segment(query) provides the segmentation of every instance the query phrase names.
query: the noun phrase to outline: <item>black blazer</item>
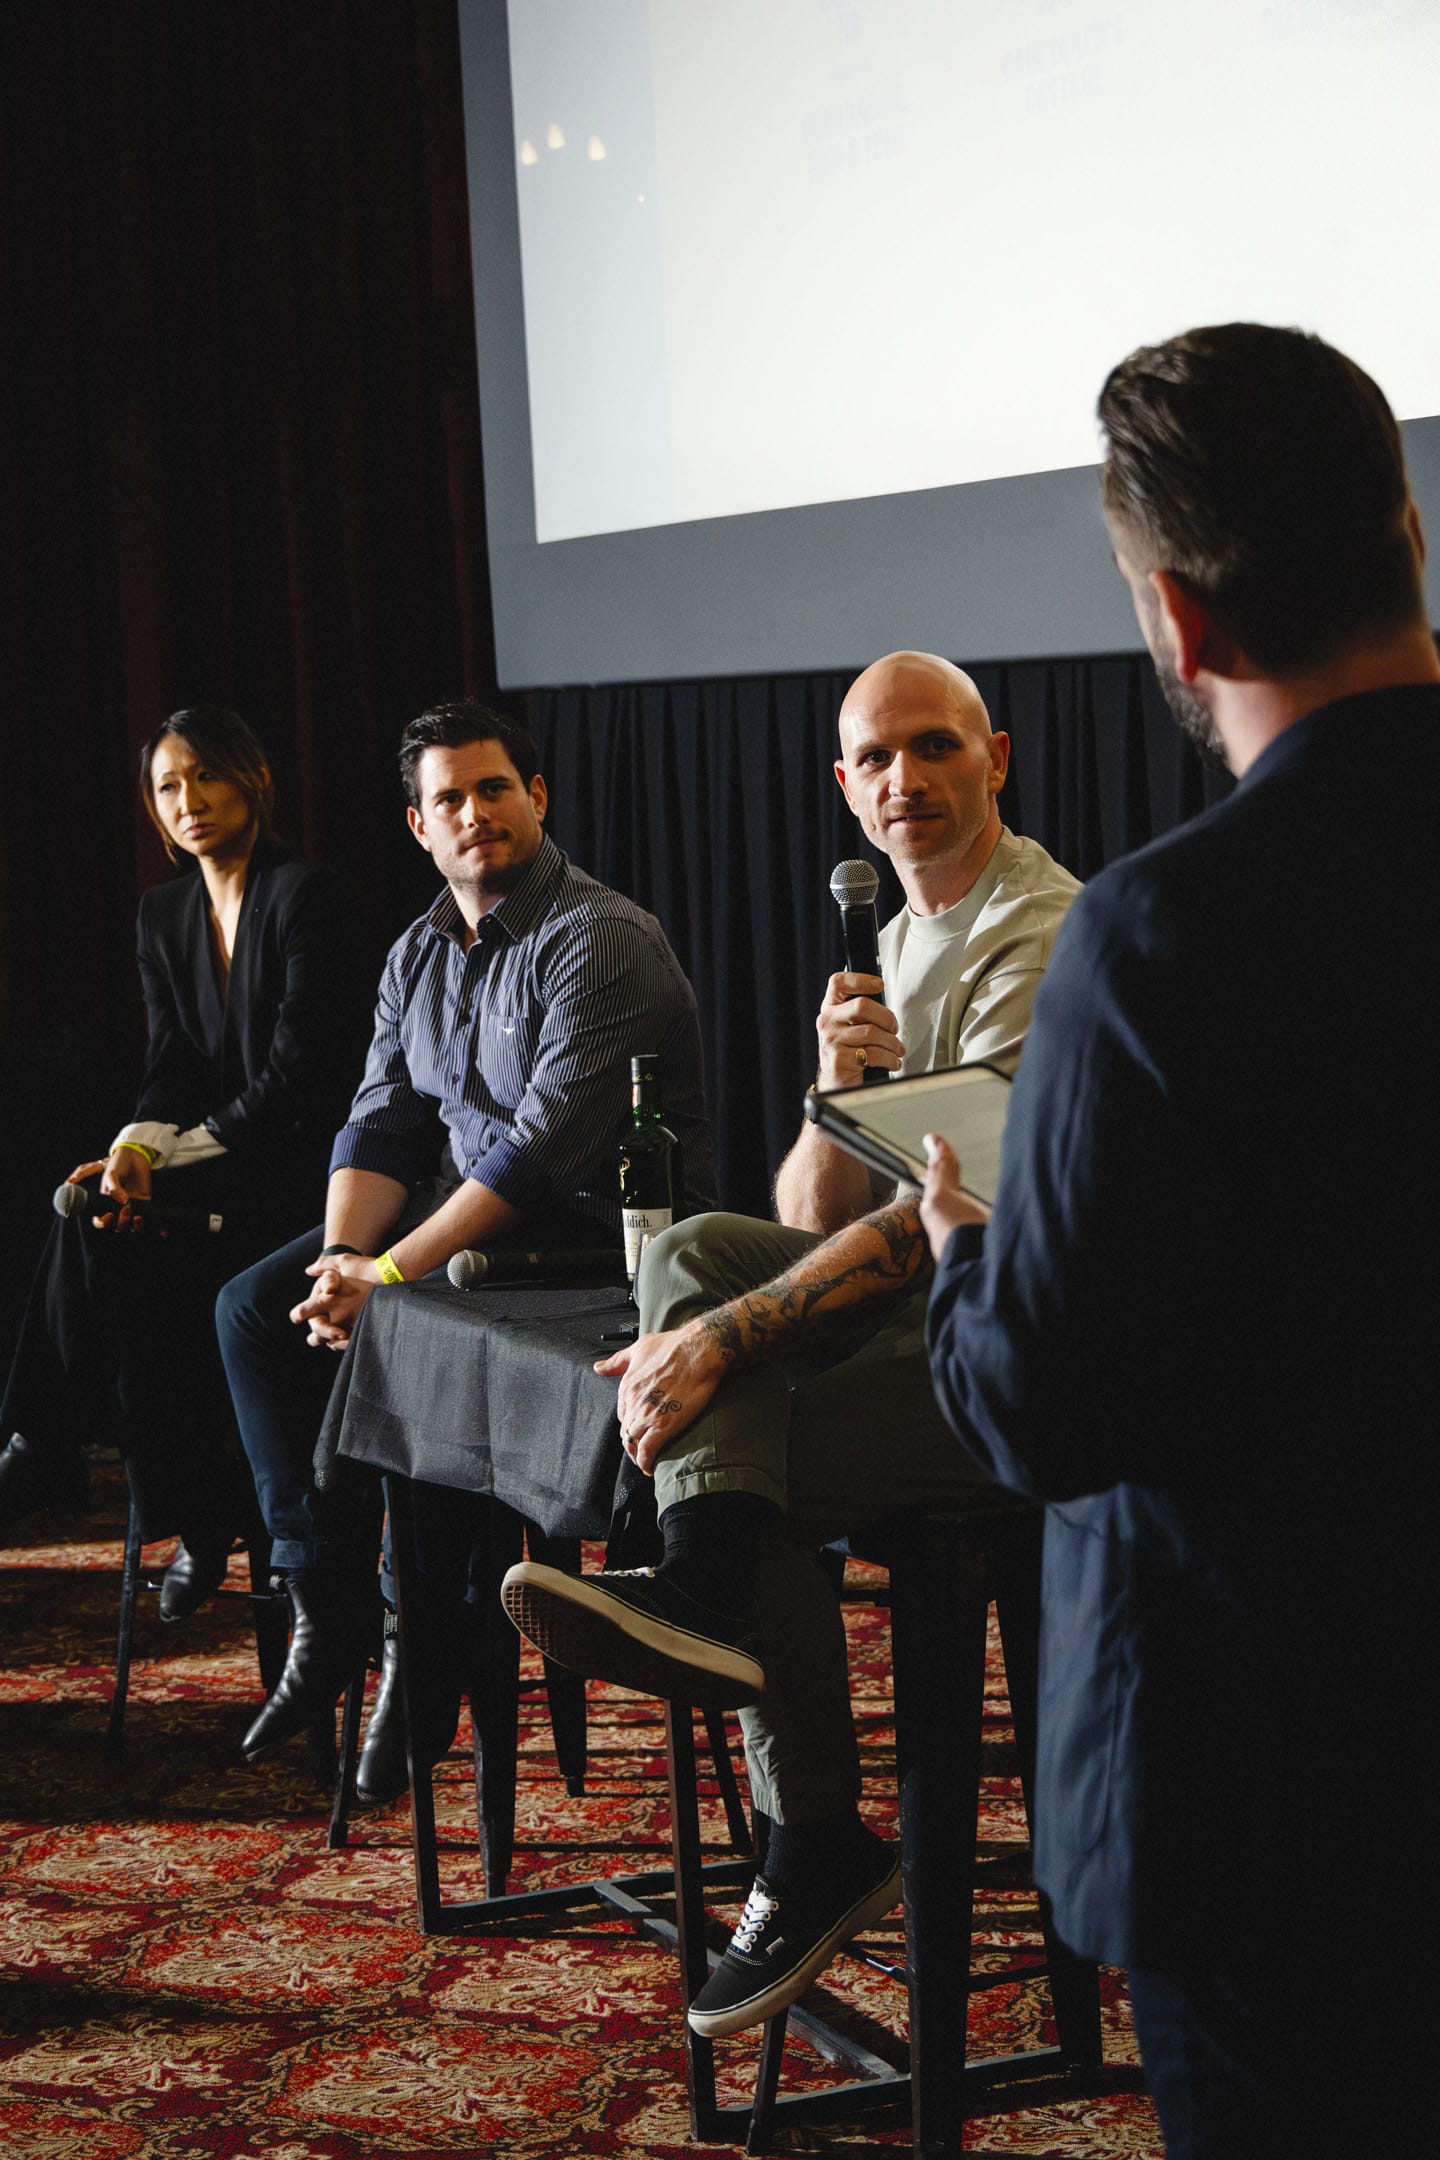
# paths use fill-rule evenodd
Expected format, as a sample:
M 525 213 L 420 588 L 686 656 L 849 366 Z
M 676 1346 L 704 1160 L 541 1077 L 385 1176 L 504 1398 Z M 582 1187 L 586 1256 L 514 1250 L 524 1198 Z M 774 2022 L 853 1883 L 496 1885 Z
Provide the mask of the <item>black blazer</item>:
M 1259 757 L 1225 803 L 1095 879 L 1069 911 L 1010 1097 L 1001 1185 L 989 1226 L 953 1233 L 931 1297 L 930 1332 L 937 1390 L 957 1434 L 1009 1486 L 1047 1501 L 1035 1870 L 1071 1946 L 1106 1962 L 1164 1967 L 1227 1954 L 1269 1927 L 1334 1961 L 1341 1927 L 1382 1929 L 1386 1918 L 1355 1877 L 1356 1839 L 1408 1860 L 1425 1848 L 1432 1791 L 1420 1648 L 1432 1631 L 1434 1527 L 1424 1495 L 1433 1483 L 1437 1366 L 1435 1227 L 1440 1198 L 1433 1060 L 1425 1050 L 1438 941 L 1434 830 L 1440 807 L 1440 691 L 1426 686 L 1352 696 L 1301 719 Z M 1388 765 L 1394 782 L 1382 817 L 1374 774 Z
M 363 1069 L 369 1026 L 370 989 L 358 980 L 356 942 L 342 884 L 330 870 L 297 860 L 262 838 L 251 858 L 224 1002 L 215 967 L 203 880 L 197 872 L 144 894 L 138 919 L 138 957 L 149 1022 L 149 1051 L 134 1116 L 187 1128 L 205 1122 L 235 1159 L 263 1177 L 314 1174 L 314 1203 L 320 1203 L 329 1147 Z

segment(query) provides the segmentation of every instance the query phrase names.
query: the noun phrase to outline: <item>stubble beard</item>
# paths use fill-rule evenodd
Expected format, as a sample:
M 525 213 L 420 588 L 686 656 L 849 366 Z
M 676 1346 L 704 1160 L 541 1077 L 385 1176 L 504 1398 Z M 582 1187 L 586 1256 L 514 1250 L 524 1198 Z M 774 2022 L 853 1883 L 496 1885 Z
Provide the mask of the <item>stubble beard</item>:
M 451 888 L 464 892 L 482 905 L 482 912 L 495 905 L 513 886 L 520 872 L 511 860 L 498 864 L 473 851 L 458 849 L 443 872 Z
M 1156 658 L 1154 663 L 1161 691 L 1181 732 L 1197 751 L 1203 763 L 1211 770 L 1229 771 L 1225 746 L 1210 709 L 1193 690 L 1184 685 L 1171 667 Z

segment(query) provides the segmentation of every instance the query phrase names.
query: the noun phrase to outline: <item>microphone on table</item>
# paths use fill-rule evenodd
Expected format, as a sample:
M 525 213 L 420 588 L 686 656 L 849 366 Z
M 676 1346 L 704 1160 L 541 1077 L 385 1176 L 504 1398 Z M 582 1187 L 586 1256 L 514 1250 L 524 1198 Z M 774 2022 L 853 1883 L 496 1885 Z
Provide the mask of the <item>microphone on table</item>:
M 876 908 L 879 880 L 875 867 L 864 860 L 854 859 L 840 862 L 832 872 L 829 889 L 841 912 L 847 972 L 877 976 L 881 974 L 878 944 L 879 927 Z M 863 1084 L 885 1083 L 889 1076 L 883 1068 L 867 1065 L 863 1073 Z
M 570 1251 L 531 1252 L 464 1249 L 454 1253 L 447 1264 L 447 1275 L 452 1286 L 464 1290 L 534 1281 L 613 1281 L 619 1285 L 623 1271 L 623 1256 L 620 1250 L 601 1247 Z
M 53 1209 L 62 1217 L 116 1213 L 127 1204 L 143 1215 L 147 1225 L 176 1231 L 216 1234 L 222 1230 L 223 1216 L 203 1209 L 165 1201 L 131 1199 L 128 1203 L 122 1198 L 110 1196 L 81 1184 L 65 1182 L 53 1194 Z

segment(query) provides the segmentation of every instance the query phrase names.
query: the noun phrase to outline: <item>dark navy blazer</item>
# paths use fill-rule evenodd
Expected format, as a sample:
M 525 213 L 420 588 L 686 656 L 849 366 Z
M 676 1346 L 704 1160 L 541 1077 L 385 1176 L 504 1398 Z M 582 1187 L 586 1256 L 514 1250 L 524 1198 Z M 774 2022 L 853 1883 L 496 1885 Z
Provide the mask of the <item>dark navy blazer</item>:
M 1374 1926 L 1353 1874 L 1361 1834 L 1404 1852 L 1421 1796 L 1419 1678 L 1434 1552 L 1426 1502 L 1436 1430 L 1437 1088 L 1431 1050 L 1439 929 L 1440 689 L 1410 688 L 1343 700 L 1306 717 L 1268 748 L 1223 804 L 1096 878 L 1072 907 L 1043 987 L 1012 1097 L 1001 1187 L 988 1229 L 956 1231 L 934 1284 L 929 1323 L 936 1390 L 956 1433 L 1006 1485 L 1048 1501 L 1036 1871 L 1074 1948 L 1116 1964 L 1163 1965 L 1226 1951 L 1238 1921 L 1333 1945 L 1337 1919 Z

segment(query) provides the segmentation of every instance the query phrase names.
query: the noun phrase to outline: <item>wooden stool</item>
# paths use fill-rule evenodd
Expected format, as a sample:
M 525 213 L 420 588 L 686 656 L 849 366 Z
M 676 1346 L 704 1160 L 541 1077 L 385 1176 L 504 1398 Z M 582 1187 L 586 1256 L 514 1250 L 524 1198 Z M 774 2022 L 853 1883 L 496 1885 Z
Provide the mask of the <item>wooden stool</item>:
M 730 2137 L 763 2154 L 776 2117 L 810 2120 L 910 2097 L 914 2151 L 930 2160 L 959 2159 L 970 2092 L 1007 2079 L 1100 2064 L 1102 2052 L 1096 1967 L 1075 1958 L 1054 1935 L 1046 1899 L 1038 1893 L 1046 1958 L 976 1981 L 970 1975 L 987 1625 L 991 1600 L 997 1607 L 1028 1822 L 1033 1790 L 1038 1672 L 1041 1511 L 1025 1506 L 903 1518 L 851 1543 L 852 1551 L 889 1571 L 909 2018 L 909 2073 L 902 2073 L 844 2042 L 796 2005 L 764 2029 L 754 2102 L 749 2108 L 716 2105 L 713 2043 L 685 2029 L 692 2134 L 700 2141 Z M 708 1969 L 689 1722 L 681 1715 L 668 1723 L 683 1996 L 692 2001 Z M 979 2062 L 966 2059 L 966 2011 L 971 1993 L 1039 1971 L 1049 1976 L 1058 2044 Z M 786 2025 L 820 2034 L 823 2053 L 863 2072 L 861 2082 L 816 2093 L 777 2094 Z
M 489 1896 L 504 1896 L 513 1858 L 520 1693 L 545 1687 L 558 1768 L 569 1797 L 583 1796 L 587 1761 L 585 1681 L 546 1659 L 543 1680 L 520 1681 L 520 1638 L 499 1604 L 499 1581 L 528 1545 L 532 1557 L 576 1575 L 580 1572 L 580 1540 L 552 1540 L 498 1502 L 486 1507 L 475 1560 L 481 1593 L 474 1608 L 475 1637 L 463 1667 L 462 1694 L 470 1705 L 479 1842 Z M 416 1764 L 411 1723 L 410 1663 L 425 1651 L 404 1633 L 405 1580 L 414 1581 L 414 1524 L 408 1481 L 386 1479 L 399 1611 L 394 1622 L 404 1678 L 417 1904 L 423 1931 L 440 1932 L 442 1912 L 431 1766 Z M 353 1676 L 345 1695 L 338 1774 L 328 1840 L 329 1849 L 345 1848 L 356 1794 L 360 1726 L 367 1666 Z
M 507 1880 L 513 1853 L 516 1783 L 520 1638 L 499 1602 L 499 1580 L 529 1540 L 533 1557 L 579 1573 L 579 1541 L 549 1540 L 498 1501 L 487 1509 L 482 1577 L 488 1573 L 495 1593 L 479 1603 L 479 1655 L 465 1682 L 471 1705 L 477 1802 L 487 1895 L 480 1899 L 445 1901 L 441 1895 L 432 1775 L 427 1765 L 418 1776 L 410 1719 L 409 1661 L 415 1650 L 405 1631 L 406 1585 L 417 1580 L 414 1514 L 409 1480 L 385 1477 L 385 1501 L 390 1520 L 411 1772 L 411 1823 L 419 1926 L 427 1934 L 461 1932 L 490 1922 L 563 1913 L 596 1902 L 674 1948 L 677 1927 L 649 1903 L 674 1888 L 671 1869 L 653 1869 L 616 1878 L 597 1878 L 507 1895 Z M 585 1680 L 545 1660 L 546 1686 L 559 1767 L 572 1796 L 582 1794 L 585 1769 Z M 707 1717 L 706 1728 L 733 1850 L 746 1857 L 706 1869 L 709 1881 L 743 1883 L 753 1871 L 754 1844 L 730 1760 L 722 1716 Z M 345 1845 L 354 1786 L 365 1675 L 362 1667 L 347 1689 L 342 1733 L 341 1765 L 330 1837 L 332 1849 Z

